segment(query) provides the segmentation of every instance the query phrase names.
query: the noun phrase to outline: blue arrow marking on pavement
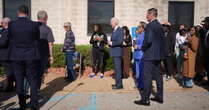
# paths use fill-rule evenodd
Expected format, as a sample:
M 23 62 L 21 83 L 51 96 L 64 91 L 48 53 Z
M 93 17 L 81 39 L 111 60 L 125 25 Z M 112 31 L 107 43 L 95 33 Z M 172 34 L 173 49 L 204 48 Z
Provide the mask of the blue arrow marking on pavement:
M 96 98 L 96 94 L 94 92 L 91 96 L 91 103 L 89 105 L 82 107 L 81 107 L 76 110 L 97 110 Z

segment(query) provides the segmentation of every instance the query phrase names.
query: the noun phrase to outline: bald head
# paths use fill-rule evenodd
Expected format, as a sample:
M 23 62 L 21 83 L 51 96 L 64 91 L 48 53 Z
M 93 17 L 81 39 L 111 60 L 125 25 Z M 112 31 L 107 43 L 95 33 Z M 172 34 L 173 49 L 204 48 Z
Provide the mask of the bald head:
M 114 18 L 111 18 L 111 23 L 110 23 L 112 27 L 113 28 L 114 28 L 119 25 L 119 21 L 116 17 L 112 17 Z

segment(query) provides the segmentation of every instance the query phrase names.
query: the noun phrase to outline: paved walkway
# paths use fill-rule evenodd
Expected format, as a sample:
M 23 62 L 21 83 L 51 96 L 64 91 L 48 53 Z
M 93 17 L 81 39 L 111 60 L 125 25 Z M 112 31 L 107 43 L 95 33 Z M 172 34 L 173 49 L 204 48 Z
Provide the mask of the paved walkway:
M 134 83 L 131 78 L 123 80 L 124 85 L 124 89 L 115 91 L 111 89 L 111 85 L 115 81 L 109 77 L 105 77 L 104 79 L 100 79 L 97 77 L 91 79 L 86 77 L 83 77 L 70 84 L 64 81 L 64 74 L 49 74 L 45 77 L 45 81 L 41 91 L 43 98 L 40 100 L 41 104 L 41 110 L 141 110 L 139 109 L 148 110 L 205 110 L 209 110 L 209 93 L 207 88 L 196 86 L 191 89 L 184 89 L 179 86 L 174 79 L 169 81 L 164 81 L 165 93 L 165 104 L 158 104 L 152 101 L 150 107 L 139 106 L 134 104 L 133 101 L 140 98 L 137 91 L 134 87 Z M 0 109 L 9 109 L 13 108 L 18 107 L 17 100 L 17 96 L 13 93 L 0 93 Z

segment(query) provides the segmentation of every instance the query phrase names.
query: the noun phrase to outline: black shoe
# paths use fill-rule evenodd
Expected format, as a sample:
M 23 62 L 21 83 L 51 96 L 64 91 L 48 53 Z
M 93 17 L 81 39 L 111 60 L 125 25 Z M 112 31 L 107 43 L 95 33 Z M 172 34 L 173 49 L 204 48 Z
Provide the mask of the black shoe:
M 157 102 L 161 104 L 163 104 L 163 100 L 159 98 L 154 97 L 154 98 L 149 99 L 156 102 Z
M 29 110 L 40 110 L 36 107 L 29 107 Z
M 112 89 L 114 90 L 123 89 L 123 86 L 113 86 Z
M 112 87 L 116 86 L 116 84 L 112 84 Z
M 138 105 L 150 106 L 150 102 L 148 101 L 146 102 L 142 100 L 138 100 L 133 102 Z

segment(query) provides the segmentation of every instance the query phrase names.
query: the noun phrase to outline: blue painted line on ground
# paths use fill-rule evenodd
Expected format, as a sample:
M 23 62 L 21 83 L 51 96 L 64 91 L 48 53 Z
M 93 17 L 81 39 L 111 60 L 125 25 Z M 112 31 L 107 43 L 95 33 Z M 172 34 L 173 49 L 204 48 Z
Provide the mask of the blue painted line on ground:
M 97 102 L 96 104 L 97 98 L 95 93 L 94 93 L 92 94 L 91 95 L 91 103 L 88 105 L 78 108 L 77 110 L 97 110 Z
M 209 95 L 209 92 L 206 92 L 207 95 Z
M 61 100 L 65 98 L 74 97 L 72 96 L 77 96 L 79 94 L 67 94 L 69 95 L 62 96 L 58 96 L 50 98 L 48 101 L 56 101 Z

